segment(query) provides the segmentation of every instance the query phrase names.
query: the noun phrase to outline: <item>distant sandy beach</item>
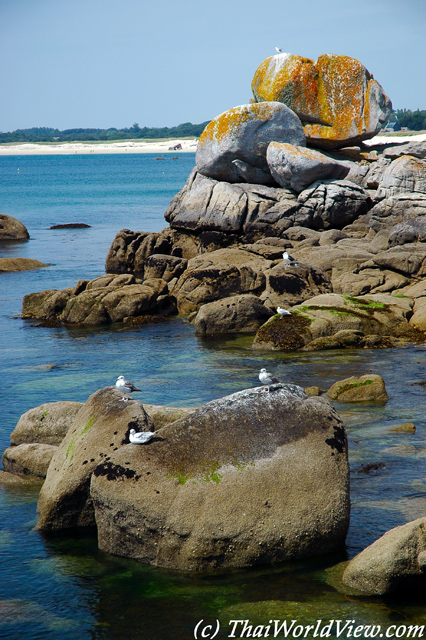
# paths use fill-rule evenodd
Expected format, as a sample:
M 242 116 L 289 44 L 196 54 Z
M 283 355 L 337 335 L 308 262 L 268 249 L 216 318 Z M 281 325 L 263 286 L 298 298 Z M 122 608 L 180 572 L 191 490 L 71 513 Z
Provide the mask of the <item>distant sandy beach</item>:
M 92 142 L 79 142 L 50 144 L 36 143 L 0 144 L 0 155 L 46 155 L 69 154 L 101 154 L 134 153 L 152 153 L 160 156 L 166 153 L 173 153 L 174 155 L 181 153 L 196 152 L 198 141 L 196 138 L 191 140 L 171 140 L 155 142 L 133 141 L 119 141 L 110 143 Z M 182 145 L 180 149 L 174 149 L 178 144 Z
M 50 144 L 36 143 L 0 144 L 0 155 L 46 155 L 69 154 L 101 154 L 152 153 L 160 156 L 166 153 L 176 154 L 180 153 L 197 152 L 198 139 L 186 140 L 176 140 L 154 142 L 132 141 L 120 141 L 108 143 L 96 142 L 81 142 Z M 416 135 L 398 136 L 387 136 L 379 135 L 364 142 L 368 145 L 373 145 L 385 143 L 401 143 L 411 141 L 426 141 L 426 133 Z M 181 145 L 181 149 L 174 149 L 177 145 Z

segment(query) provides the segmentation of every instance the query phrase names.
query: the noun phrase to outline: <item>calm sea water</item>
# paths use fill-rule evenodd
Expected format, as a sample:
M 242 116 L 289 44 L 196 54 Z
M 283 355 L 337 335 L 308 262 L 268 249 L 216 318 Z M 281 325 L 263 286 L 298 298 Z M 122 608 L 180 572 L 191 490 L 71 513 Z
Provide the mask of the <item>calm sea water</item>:
M 256 384 L 260 366 L 270 366 L 283 381 L 326 388 L 343 377 L 371 372 L 383 375 L 390 398 L 384 406 L 338 406 L 348 429 L 352 475 L 352 515 L 346 553 L 337 556 L 221 575 L 202 577 L 158 570 L 99 552 L 92 532 L 44 536 L 35 529 L 38 488 L 0 486 L 0 638 L 15 639 L 150 640 L 189 640 L 198 621 L 222 623 L 218 638 L 228 637 L 231 619 L 250 619 L 256 624 L 267 624 L 270 618 L 295 619 L 304 624 L 333 619 L 355 619 L 358 624 L 404 625 L 414 621 L 426 624 L 423 598 L 389 599 L 347 598 L 333 587 L 334 566 L 364 548 L 390 528 L 426 514 L 426 387 L 418 383 L 425 381 L 426 351 L 423 345 L 383 351 L 341 351 L 307 354 L 253 353 L 249 336 L 205 339 L 195 336 L 192 325 L 175 318 L 163 324 L 136 328 L 41 328 L 18 318 L 25 293 L 74 285 L 79 278 L 93 278 L 103 274 L 105 257 L 115 234 L 122 228 L 157 232 L 166 226 L 163 215 L 172 196 L 182 187 L 194 164 L 194 153 L 157 161 L 153 155 L 0 156 L 0 211 L 20 219 L 29 229 L 31 241 L 0 246 L 0 256 L 33 257 L 51 265 L 44 270 L 0 275 L 0 374 L 3 383 L 0 428 L 0 452 L 8 446 L 10 434 L 22 412 L 47 401 L 84 400 L 97 389 L 114 383 L 117 375 L 125 374 L 143 389 L 142 402 L 190 407 Z M 52 224 L 82 222 L 92 225 L 88 230 L 48 230 Z M 418 428 L 414 435 L 394 434 L 390 429 L 410 420 Z M 383 462 L 386 466 L 374 476 L 359 472 L 361 466 L 373 462 Z

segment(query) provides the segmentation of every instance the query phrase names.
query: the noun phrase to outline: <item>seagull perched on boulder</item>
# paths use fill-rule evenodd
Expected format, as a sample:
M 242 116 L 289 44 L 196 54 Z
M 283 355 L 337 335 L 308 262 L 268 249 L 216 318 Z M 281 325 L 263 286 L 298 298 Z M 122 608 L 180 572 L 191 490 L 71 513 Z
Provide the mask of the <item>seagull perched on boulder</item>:
M 133 383 L 125 379 L 121 374 L 116 381 L 116 386 L 123 394 L 122 401 L 128 401 L 129 399 L 128 394 L 134 392 L 140 392 L 141 390 L 136 388 Z
M 149 442 L 157 432 L 146 431 L 140 432 L 136 432 L 135 429 L 130 429 L 129 439 L 130 443 L 135 444 L 145 444 Z
M 285 315 L 291 315 L 291 312 L 279 306 L 277 308 L 277 312 L 281 317 L 281 318 Z
M 267 392 L 270 392 L 270 388 L 269 385 L 280 383 L 280 380 L 275 377 L 272 373 L 267 371 L 266 368 L 262 368 L 260 371 L 259 375 L 259 379 L 264 386 L 265 384 L 265 389 L 263 389 Z
M 284 253 L 282 255 L 284 261 L 286 265 L 293 266 L 297 266 L 297 263 L 294 257 L 290 256 L 287 251 L 284 251 Z
M 275 47 L 275 49 L 277 52 L 278 53 L 282 53 L 282 49 L 277 47 Z

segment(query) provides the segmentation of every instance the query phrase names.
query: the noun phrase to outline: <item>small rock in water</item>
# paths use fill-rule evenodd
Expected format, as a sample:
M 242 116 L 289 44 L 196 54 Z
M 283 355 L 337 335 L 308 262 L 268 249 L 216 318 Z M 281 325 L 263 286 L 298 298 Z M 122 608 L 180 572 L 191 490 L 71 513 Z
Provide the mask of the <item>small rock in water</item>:
M 83 223 L 67 223 L 63 224 L 59 224 L 49 227 L 50 231 L 52 229 L 72 229 L 89 228 L 92 226 L 91 225 Z
M 416 428 L 414 424 L 415 423 L 408 422 L 401 425 L 391 429 L 392 432 L 408 433 L 412 433 L 416 432 Z

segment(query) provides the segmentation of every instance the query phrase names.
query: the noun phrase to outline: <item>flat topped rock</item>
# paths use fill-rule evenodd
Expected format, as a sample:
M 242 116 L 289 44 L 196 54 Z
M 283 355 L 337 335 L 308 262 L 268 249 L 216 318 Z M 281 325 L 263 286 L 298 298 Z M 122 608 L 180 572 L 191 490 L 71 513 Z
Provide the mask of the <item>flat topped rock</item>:
M 64 224 L 57 224 L 50 227 L 49 226 L 49 230 L 64 229 L 76 229 L 89 228 L 92 226 L 91 225 L 84 223 L 66 223 Z
M 0 272 L 12 272 L 33 270 L 49 266 L 48 264 L 39 261 L 34 259 L 24 258 L 20 258 L 0 258 Z

